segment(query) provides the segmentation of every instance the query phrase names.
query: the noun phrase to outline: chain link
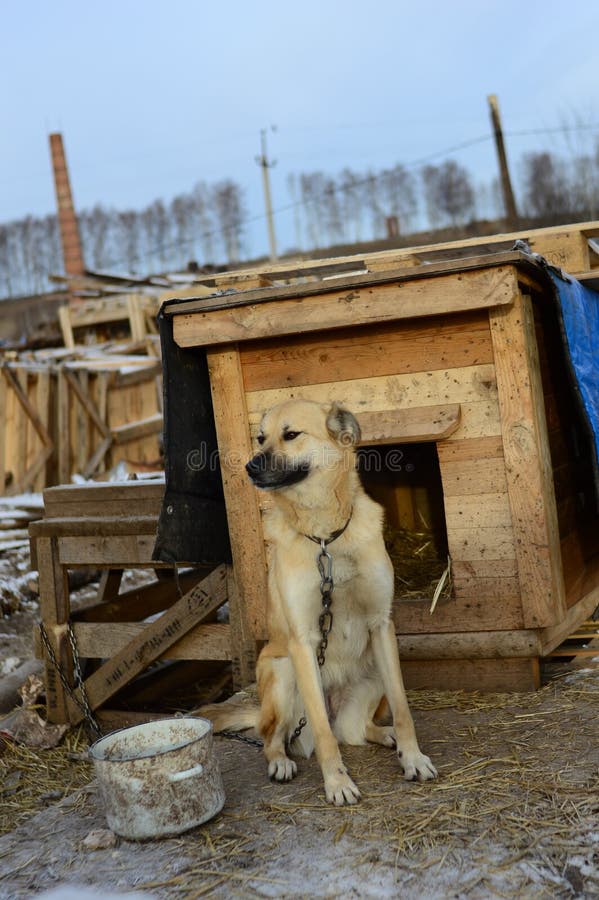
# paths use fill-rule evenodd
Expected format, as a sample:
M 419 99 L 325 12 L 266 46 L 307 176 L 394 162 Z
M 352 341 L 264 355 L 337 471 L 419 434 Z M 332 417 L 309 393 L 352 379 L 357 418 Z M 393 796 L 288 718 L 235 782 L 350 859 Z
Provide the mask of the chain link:
M 99 725 L 92 712 L 83 677 L 78 650 L 74 633 L 70 623 L 67 624 L 67 631 L 73 659 L 73 669 L 76 683 L 75 687 L 79 687 L 80 696 L 76 696 L 74 687 L 70 684 L 56 656 L 43 623 L 40 623 L 40 633 L 43 645 L 53 666 L 67 694 L 79 708 L 87 725 L 97 737 L 102 737 L 102 732 Z

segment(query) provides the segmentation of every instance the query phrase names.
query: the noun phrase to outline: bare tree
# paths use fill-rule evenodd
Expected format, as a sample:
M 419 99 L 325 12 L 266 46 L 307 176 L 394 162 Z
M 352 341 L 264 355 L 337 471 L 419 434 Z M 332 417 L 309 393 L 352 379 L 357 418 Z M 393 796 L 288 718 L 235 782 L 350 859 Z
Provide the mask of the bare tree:
M 341 170 L 338 180 L 345 235 L 348 240 L 359 242 L 362 238 L 364 202 L 364 177 L 348 168 Z
M 568 211 L 571 204 L 569 195 L 570 191 L 565 167 L 562 161 L 550 152 L 530 153 L 523 158 L 523 183 L 524 207 L 528 214 L 538 218 L 546 225 L 554 224 Z
M 123 260 L 127 268 L 130 273 L 135 273 L 140 257 L 140 214 L 134 210 L 119 211 L 116 215 L 116 228 L 119 234 L 119 244 L 122 248 L 124 256 Z
M 439 166 L 427 166 L 423 168 L 422 175 L 427 211 L 430 224 L 434 227 L 448 219 L 452 226 L 456 226 L 462 223 L 472 216 L 474 209 L 474 191 L 467 170 L 452 160 L 448 160 Z
M 211 190 L 204 182 L 198 182 L 193 189 L 191 197 L 192 201 L 193 229 L 200 248 L 203 261 L 209 263 L 215 263 L 215 226 L 212 213 Z
M 246 216 L 242 190 L 238 184 L 229 179 L 220 182 L 213 187 L 213 200 L 216 216 L 220 226 L 221 235 L 228 261 L 235 262 L 239 260 L 241 253 L 241 247 L 244 223 Z

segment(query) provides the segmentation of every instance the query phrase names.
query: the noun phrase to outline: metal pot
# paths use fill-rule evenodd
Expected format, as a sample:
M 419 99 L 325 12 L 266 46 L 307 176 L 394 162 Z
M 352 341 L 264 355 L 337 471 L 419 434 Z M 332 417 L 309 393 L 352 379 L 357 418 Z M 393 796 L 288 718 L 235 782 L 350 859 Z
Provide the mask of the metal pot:
M 207 719 L 189 716 L 164 719 L 115 731 L 95 742 L 89 750 L 94 766 L 109 828 L 125 838 L 140 839 L 178 834 L 206 822 L 223 808 L 225 797 L 219 766 L 213 752 L 212 725 Z

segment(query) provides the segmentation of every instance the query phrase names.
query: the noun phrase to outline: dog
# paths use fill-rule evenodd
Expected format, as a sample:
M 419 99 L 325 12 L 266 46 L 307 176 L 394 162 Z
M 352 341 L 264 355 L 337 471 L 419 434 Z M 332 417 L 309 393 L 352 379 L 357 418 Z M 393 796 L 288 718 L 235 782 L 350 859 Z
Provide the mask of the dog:
M 420 752 L 404 688 L 391 610 L 394 593 L 394 572 L 383 539 L 383 509 L 364 492 L 356 467 L 356 449 L 361 434 L 355 415 L 336 403 L 323 404 L 305 400 L 289 400 L 270 409 L 263 417 L 258 436 L 258 451 L 245 467 L 255 487 L 271 493 L 273 502 L 265 514 L 264 531 L 270 549 L 268 622 L 269 638 L 256 663 L 260 710 L 230 701 L 198 710 L 214 721 L 215 731 L 259 727 L 271 779 L 284 783 L 296 775 L 297 767 L 286 748 L 299 749 L 308 757 L 314 748 L 323 775 L 326 800 L 338 806 L 358 803 L 361 794 L 342 761 L 339 744 L 361 745 L 369 741 L 395 748 L 406 780 L 428 781 L 438 774 L 429 757 Z M 385 705 L 385 697 L 393 725 L 376 724 L 376 715 Z

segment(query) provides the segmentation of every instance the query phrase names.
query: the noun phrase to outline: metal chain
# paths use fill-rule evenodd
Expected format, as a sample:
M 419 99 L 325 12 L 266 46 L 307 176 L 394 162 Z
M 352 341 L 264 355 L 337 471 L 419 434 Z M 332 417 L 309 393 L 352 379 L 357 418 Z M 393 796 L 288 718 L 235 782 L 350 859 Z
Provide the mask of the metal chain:
M 323 667 L 325 662 L 325 656 L 328 645 L 328 638 L 333 626 L 333 614 L 331 610 L 332 600 L 332 594 L 334 589 L 333 572 L 333 559 L 327 548 L 328 542 L 323 537 L 320 541 L 320 551 L 317 557 L 317 564 L 321 578 L 320 587 L 322 606 L 322 611 L 319 617 L 319 625 L 321 637 L 316 656 L 319 667 Z M 307 722 L 306 717 L 302 716 L 288 741 L 291 743 L 299 737 Z
M 79 708 L 83 715 L 86 723 L 98 738 L 103 734 L 100 727 L 92 712 L 86 690 L 81 668 L 77 645 L 74 633 L 70 623 L 67 624 L 67 631 L 73 659 L 73 667 L 76 684 L 79 688 L 80 698 L 76 695 L 73 687 L 69 682 L 56 656 L 43 623 L 40 623 L 40 633 L 43 645 L 53 666 L 67 694 Z

